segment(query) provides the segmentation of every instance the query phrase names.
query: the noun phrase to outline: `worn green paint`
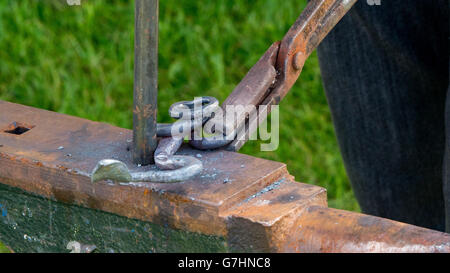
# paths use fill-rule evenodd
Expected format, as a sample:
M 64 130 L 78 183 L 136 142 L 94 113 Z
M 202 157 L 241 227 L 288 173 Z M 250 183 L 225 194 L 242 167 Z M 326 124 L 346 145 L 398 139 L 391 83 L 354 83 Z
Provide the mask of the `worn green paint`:
M 160 252 L 227 252 L 227 246 L 224 238 L 172 229 L 164 226 L 127 218 L 95 210 L 60 203 L 29 194 L 17 189 L 0 184 L 0 241 L 8 245 L 16 252 L 69 252 L 66 248 L 68 242 L 74 240 L 84 244 L 96 244 L 98 252 L 143 252 L 147 253 Z

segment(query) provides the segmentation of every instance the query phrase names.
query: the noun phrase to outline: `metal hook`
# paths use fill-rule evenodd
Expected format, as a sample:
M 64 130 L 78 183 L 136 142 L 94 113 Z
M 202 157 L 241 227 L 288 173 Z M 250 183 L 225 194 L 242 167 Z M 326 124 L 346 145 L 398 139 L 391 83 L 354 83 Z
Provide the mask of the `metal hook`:
M 110 180 L 118 182 L 143 182 L 166 183 L 171 183 L 183 181 L 193 177 L 202 171 L 203 167 L 202 162 L 195 157 L 189 156 L 174 155 L 181 145 L 185 137 L 195 129 L 202 126 L 212 115 L 219 105 L 218 100 L 212 97 L 202 97 L 200 101 L 196 100 L 179 102 L 172 105 L 169 111 L 170 115 L 175 118 L 183 118 L 182 114 L 188 109 L 190 113 L 190 117 L 185 117 L 174 124 L 183 129 L 185 125 L 192 129 L 172 137 L 174 123 L 167 125 L 164 129 L 165 133 L 170 133 L 170 137 L 162 138 L 159 142 L 154 157 L 155 163 L 159 170 L 151 170 L 143 172 L 131 172 L 123 162 L 117 160 L 109 159 L 101 160 L 94 169 L 91 176 L 92 183 L 104 180 Z M 201 103 L 199 110 L 194 105 Z
M 166 183 L 180 182 L 191 178 L 201 172 L 203 168 L 202 162 L 194 157 L 188 156 L 180 156 L 174 155 L 170 157 L 171 163 L 175 166 L 180 168 L 173 170 L 151 170 L 144 172 L 131 172 L 123 162 L 116 160 L 106 159 L 99 162 L 93 172 L 91 179 L 93 183 L 104 180 L 110 180 L 120 182 L 143 182 Z
M 180 122 L 186 122 L 190 123 L 191 129 L 189 132 L 192 131 L 199 126 L 198 121 L 198 117 L 203 117 L 202 124 L 206 122 L 210 117 L 214 111 L 216 111 L 219 106 L 219 102 L 216 98 L 208 96 L 202 96 L 204 97 L 197 98 L 192 101 L 183 101 L 175 103 L 169 108 L 169 114 L 172 118 L 179 119 L 184 118 L 176 122 L 181 128 Z M 157 137 L 168 137 L 172 136 L 172 129 L 175 123 L 157 123 Z M 190 110 L 190 118 L 186 117 L 183 118 L 183 114 L 186 110 Z M 195 109 L 195 104 L 200 104 L 199 109 Z M 197 101 L 199 99 L 202 101 Z

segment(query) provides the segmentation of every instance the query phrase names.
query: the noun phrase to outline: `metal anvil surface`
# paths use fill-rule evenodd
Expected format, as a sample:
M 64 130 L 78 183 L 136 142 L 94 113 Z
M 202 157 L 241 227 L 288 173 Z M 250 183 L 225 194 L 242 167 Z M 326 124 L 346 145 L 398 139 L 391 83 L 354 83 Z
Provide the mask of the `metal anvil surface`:
M 132 166 L 131 149 L 132 131 L 105 124 L 16 104 L 0 101 L 0 183 L 61 203 L 69 204 L 68 210 L 78 210 L 79 206 L 93 210 L 98 210 L 137 220 L 136 225 L 151 223 L 169 228 L 223 239 L 225 247 L 220 251 L 311 252 L 450 252 L 450 235 L 381 218 L 327 208 L 326 190 L 316 186 L 295 182 L 284 164 L 236 153 L 221 150 L 211 151 L 198 151 L 185 147 L 178 153 L 196 156 L 204 165 L 204 171 L 194 179 L 180 183 L 168 184 L 143 183 L 115 184 L 105 181 L 93 185 L 90 180 L 90 174 L 98 161 L 105 158 L 119 159 L 124 162 L 133 170 L 147 169 Z M 137 250 L 146 248 L 136 240 Z M 0 225 L 6 225 L 11 222 L 0 220 Z M 0 233 L 0 239 L 8 236 Z

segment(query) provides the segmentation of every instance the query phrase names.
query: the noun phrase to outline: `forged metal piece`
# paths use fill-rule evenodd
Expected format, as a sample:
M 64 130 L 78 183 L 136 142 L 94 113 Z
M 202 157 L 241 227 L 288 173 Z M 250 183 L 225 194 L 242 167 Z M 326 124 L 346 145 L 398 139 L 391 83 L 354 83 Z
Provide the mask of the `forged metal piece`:
M 200 140 L 194 140 L 194 139 L 189 141 L 189 145 L 197 149 L 202 150 L 212 150 L 220 148 L 225 146 L 231 143 L 234 139 L 228 140 L 226 136 L 223 136 L 222 139 L 216 139 L 213 137 L 205 137 Z
M 167 137 L 171 136 L 172 126 L 172 124 L 170 123 L 158 123 L 157 126 L 157 137 Z
M 194 148 L 201 150 L 212 150 L 220 148 L 225 146 L 231 143 L 235 138 L 235 132 L 233 132 L 228 135 L 225 134 L 221 132 L 220 131 L 213 135 L 214 136 L 201 137 L 195 136 L 194 130 L 191 134 L 191 138 L 189 141 L 189 145 L 193 147 Z
M 159 0 L 135 0 L 135 54 L 134 77 L 134 85 L 133 126 L 133 160 L 135 164 L 146 165 L 153 163 L 153 156 L 157 146 L 157 140 L 156 136 L 157 126 L 157 103 L 158 81 L 158 29 L 159 7 Z
M 176 163 L 174 161 L 172 156 L 177 152 L 183 142 L 183 138 L 165 137 L 167 138 L 162 138 L 159 142 L 157 150 L 155 152 L 155 163 L 158 168 L 162 170 L 173 170 L 177 168 Z
M 193 177 L 202 171 L 203 167 L 202 162 L 194 157 L 188 156 L 179 156 L 175 155 L 170 157 L 173 166 L 178 169 L 172 170 L 151 170 L 144 172 L 131 172 L 123 162 L 116 160 L 101 160 L 97 165 L 93 172 L 91 179 L 93 183 L 104 180 L 111 180 L 115 182 L 121 182 L 125 183 L 134 182 L 172 183 L 184 181 Z
M 186 128 L 190 126 L 191 126 L 191 130 L 189 131 L 192 131 L 199 126 L 200 122 L 197 120 L 178 120 L 177 122 L 173 123 L 158 123 L 157 126 L 157 137 L 171 137 L 172 135 L 172 131 L 175 124 L 176 123 L 177 128 Z M 208 119 L 201 120 L 201 124 L 205 123 Z M 181 124 L 182 122 L 187 123 L 185 126 Z
M 172 136 L 178 138 L 184 137 L 192 132 L 192 137 L 195 129 L 200 127 L 210 119 L 212 115 L 219 107 L 219 102 L 215 97 L 204 96 L 199 99 L 195 99 L 192 101 L 184 101 L 178 102 L 172 105 L 169 110 L 170 116 L 177 119 L 184 118 L 173 124 L 158 124 L 158 136 L 165 137 Z M 229 144 L 232 140 L 216 140 L 212 138 L 204 138 L 201 140 L 195 140 L 193 139 L 188 142 L 192 147 L 203 150 L 208 149 L 215 149 Z M 156 165 L 162 169 L 169 168 L 167 169 L 172 169 L 171 164 L 163 157 L 167 157 L 166 153 L 161 153 L 161 150 L 155 153 L 155 159 Z M 173 139 L 174 140 L 160 140 L 165 142 L 158 144 L 164 147 L 169 146 L 180 145 L 182 141 Z M 188 132 L 183 132 L 176 136 L 173 136 L 174 131 L 172 126 L 176 126 L 179 128 L 186 128 L 190 125 L 192 129 Z M 188 120 L 187 117 L 183 117 L 183 113 L 188 112 L 185 110 L 189 110 L 190 116 Z M 191 123 L 188 125 L 184 125 L 180 122 L 186 122 Z M 196 109 L 196 104 L 200 104 L 201 108 Z M 158 160 L 156 154 L 160 155 Z M 173 152 L 173 155 L 179 147 Z M 200 123 L 200 118 L 202 118 Z
M 184 120 L 188 118 L 183 116 L 182 114 L 189 110 L 191 116 L 190 119 L 194 119 L 202 117 L 210 117 L 213 112 L 219 107 L 219 103 L 217 99 L 213 97 L 207 96 L 202 96 L 204 97 L 196 98 L 191 101 L 182 101 L 172 104 L 169 110 L 169 114 L 172 118 L 179 119 L 183 118 Z
M 202 125 L 209 119 L 197 119 L 191 120 L 181 119 L 183 120 L 179 120 L 174 123 L 170 125 L 170 134 L 165 137 L 170 137 L 183 138 L 188 135 L 193 131 L 198 128 L 203 126 Z
M 219 106 L 218 100 L 213 97 L 205 96 L 200 98 L 201 101 L 184 101 L 175 103 L 170 107 L 169 111 L 169 115 L 173 118 L 179 119 L 184 118 L 176 122 L 178 128 L 185 128 L 190 125 L 183 125 L 179 123 L 186 122 L 190 124 L 191 128 L 190 132 L 199 127 L 199 118 L 203 117 L 202 123 L 204 123 L 211 117 L 212 113 L 216 111 Z M 172 130 L 175 123 L 157 123 L 157 137 L 168 137 L 172 136 Z M 181 116 L 188 111 L 190 111 L 191 119 Z M 194 109 L 196 103 L 200 105 L 199 109 Z
M 219 107 L 219 103 L 217 99 L 212 97 L 203 97 L 190 101 L 184 101 L 173 104 L 168 113 L 175 118 L 184 118 L 172 124 L 166 125 L 160 128 L 166 131 L 170 131 L 170 137 L 166 137 L 161 139 L 154 154 L 154 161 L 159 170 L 152 170 L 144 172 L 131 172 L 123 162 L 117 160 L 109 159 L 101 160 L 96 166 L 91 175 L 91 182 L 97 182 L 103 180 L 111 180 L 117 182 L 144 182 L 167 183 L 180 182 L 191 178 L 201 172 L 203 168 L 202 162 L 194 157 L 188 156 L 178 156 L 174 155 L 180 147 L 183 142 L 184 137 L 203 125 Z M 178 132 L 174 132 L 174 126 L 185 131 Z M 186 117 L 182 117 L 187 112 L 191 113 Z M 174 136 L 173 133 L 180 133 Z
M 91 182 L 96 182 L 109 179 L 115 181 L 122 181 L 124 182 L 132 180 L 132 177 L 127 166 L 123 163 L 119 161 L 110 159 L 100 160 L 96 166 L 93 171 L 91 177 Z

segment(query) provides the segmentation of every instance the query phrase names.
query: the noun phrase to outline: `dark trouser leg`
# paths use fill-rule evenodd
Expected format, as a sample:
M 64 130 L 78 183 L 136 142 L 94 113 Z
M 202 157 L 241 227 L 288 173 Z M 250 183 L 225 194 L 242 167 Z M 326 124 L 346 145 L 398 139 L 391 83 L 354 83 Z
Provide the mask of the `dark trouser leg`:
M 449 86 L 447 95 L 446 114 L 446 142 L 444 166 L 444 195 L 446 215 L 446 232 L 450 233 L 450 79 L 449 82 Z M 450 78 L 450 59 L 449 61 L 449 80 Z M 448 52 L 450 52 L 450 42 L 448 45 Z M 450 0 L 448 3 L 449 7 L 450 12 Z M 450 28 L 450 19 L 449 21 L 449 30 Z
M 446 110 L 446 142 L 444 166 L 444 196 L 446 216 L 446 232 L 450 233 L 450 84 L 449 86 L 447 99 Z M 449 70 L 450 72 L 450 67 Z
M 449 0 L 381 0 L 381 6 L 369 6 L 365 0 L 360 0 L 323 42 L 318 50 L 324 85 L 346 169 L 355 193 L 363 212 L 425 227 L 441 230 L 445 229 L 445 212 L 442 176 L 445 145 L 445 103 L 449 81 L 448 43 L 449 31 Z

